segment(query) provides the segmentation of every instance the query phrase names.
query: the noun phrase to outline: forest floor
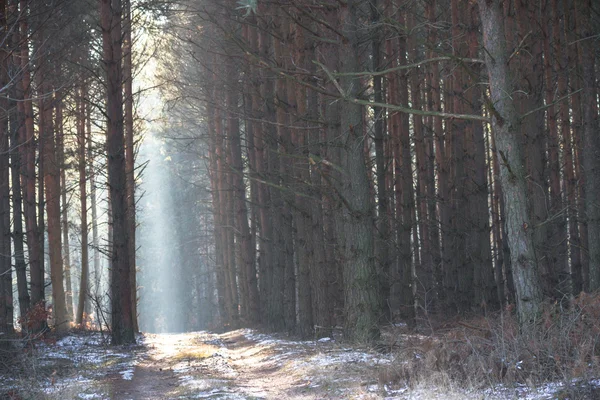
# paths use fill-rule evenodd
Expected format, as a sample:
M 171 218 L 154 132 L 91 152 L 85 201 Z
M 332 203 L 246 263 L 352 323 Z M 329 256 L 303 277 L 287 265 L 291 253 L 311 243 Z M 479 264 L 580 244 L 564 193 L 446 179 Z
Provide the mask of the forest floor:
M 403 350 L 410 350 L 414 361 L 424 357 L 426 339 L 403 332 L 401 326 L 387 351 L 353 346 L 327 338 L 316 341 L 294 341 L 282 336 L 262 334 L 247 328 L 220 334 L 204 332 L 174 334 L 146 334 L 138 336 L 138 345 L 126 347 L 111 347 L 100 333 L 73 333 L 56 340 L 50 339 L 37 341 L 20 350 L 16 357 L 0 366 L 0 399 L 287 399 L 540 399 L 600 399 L 600 381 L 589 380 L 574 392 L 558 382 L 540 385 L 521 383 L 482 385 L 464 380 L 453 380 L 450 373 L 426 372 L 432 378 L 415 382 L 407 365 L 407 351 L 395 351 L 402 336 Z

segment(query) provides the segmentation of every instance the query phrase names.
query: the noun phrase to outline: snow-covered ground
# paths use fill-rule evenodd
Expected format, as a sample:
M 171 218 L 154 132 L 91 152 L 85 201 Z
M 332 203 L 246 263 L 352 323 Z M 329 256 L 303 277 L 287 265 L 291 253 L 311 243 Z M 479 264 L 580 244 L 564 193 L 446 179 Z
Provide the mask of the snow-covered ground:
M 0 375 L 0 398 L 69 399 L 426 399 L 527 399 L 534 400 L 568 398 L 564 383 L 551 383 L 533 388 L 526 385 L 504 386 L 482 389 L 467 389 L 451 383 L 436 387 L 423 384 L 409 387 L 401 382 L 387 382 L 383 372 L 403 363 L 394 353 L 382 354 L 369 349 L 354 348 L 327 338 L 316 341 L 295 341 L 246 329 L 220 334 L 201 332 L 178 334 L 140 335 L 137 346 L 119 347 L 108 346 L 99 333 L 89 333 L 66 336 L 54 343 L 40 342 L 20 353 L 20 366 Z M 595 394 L 600 394 L 600 381 L 575 382 L 570 385 L 581 387 L 576 398 L 593 399 Z

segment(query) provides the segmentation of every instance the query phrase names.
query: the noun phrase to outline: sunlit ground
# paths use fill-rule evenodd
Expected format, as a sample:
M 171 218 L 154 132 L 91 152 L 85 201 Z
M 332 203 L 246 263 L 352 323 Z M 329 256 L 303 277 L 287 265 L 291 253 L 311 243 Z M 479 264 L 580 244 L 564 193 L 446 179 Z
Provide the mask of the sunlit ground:
M 519 398 L 535 400 L 564 398 L 564 383 L 553 383 L 534 388 L 523 384 L 480 388 L 448 382 L 444 385 L 435 385 L 427 382 L 415 385 L 398 373 L 407 362 L 400 353 L 381 354 L 370 349 L 353 347 L 332 340 L 310 341 L 294 341 L 245 329 L 222 334 L 199 332 L 176 334 L 150 334 L 138 337 L 143 346 L 115 347 L 107 346 L 98 333 L 71 335 L 52 343 L 38 343 L 32 352 L 20 355 L 21 366 L 0 379 L 0 398 L 9 398 L 8 393 L 20 396 L 15 398 L 48 399 L 182 399 L 202 398 L 223 399 L 458 399 L 494 399 L 505 400 Z M 600 382 L 585 383 L 587 392 L 581 399 L 593 399 L 599 397 L 589 397 L 600 393 Z

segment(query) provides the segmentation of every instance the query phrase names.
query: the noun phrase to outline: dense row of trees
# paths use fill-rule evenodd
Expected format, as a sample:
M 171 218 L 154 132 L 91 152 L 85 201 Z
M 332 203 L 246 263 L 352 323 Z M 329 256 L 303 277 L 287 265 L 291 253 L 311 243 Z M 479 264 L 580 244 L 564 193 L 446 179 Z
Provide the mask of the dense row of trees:
M 13 291 L 23 323 L 45 304 L 49 275 L 55 328 L 62 331 L 100 307 L 108 279 L 113 343 L 132 342 L 137 322 L 136 244 L 134 76 L 139 67 L 133 33 L 138 29 L 141 46 L 155 46 L 145 28 L 162 24 L 165 41 L 157 52 L 166 105 L 163 151 L 170 154 L 157 164 L 175 178 L 168 185 L 172 216 L 163 232 L 178 253 L 168 260 L 156 247 L 143 250 L 142 268 L 165 258 L 164 268 L 180 279 L 175 304 L 183 318 L 175 323 L 165 305 L 143 306 L 144 312 L 160 309 L 165 321 L 145 320 L 154 329 L 195 329 L 217 324 L 228 327 L 259 325 L 304 336 L 325 336 L 342 323 L 349 338 L 371 341 L 379 336 L 379 325 L 401 318 L 413 326 L 432 313 L 488 312 L 515 302 L 523 326 L 535 320 L 545 299 L 565 303 L 582 291 L 596 291 L 600 283 L 600 163 L 598 131 L 598 9 L 591 0 L 403 0 L 339 1 L 185 0 L 164 2 L 119 0 L 55 1 L 0 0 L 0 167 L 0 333 L 13 333 Z M 143 295 L 155 302 L 161 276 L 144 279 Z M 102 277 L 101 251 L 109 257 L 109 277 Z M 142 241 L 153 236 L 142 230 Z
M 350 338 L 361 340 L 377 339 L 380 325 L 400 317 L 413 325 L 433 312 L 449 314 L 492 311 L 514 302 L 523 325 L 534 321 L 544 300 L 565 302 L 582 291 L 596 291 L 600 284 L 598 94 L 598 8 L 590 0 L 500 1 L 433 0 L 309 1 L 280 2 L 191 0 L 180 2 L 168 25 L 171 36 L 163 66 L 166 99 L 173 101 L 172 116 L 191 129 L 173 135 L 206 158 L 211 184 L 218 308 L 222 323 L 229 326 L 258 324 L 303 335 L 326 335 L 341 322 Z
M 107 253 L 109 261 L 112 339 L 114 343 L 132 342 L 136 331 L 134 173 L 131 13 L 129 1 L 49 1 L 8 0 L 0 2 L 0 79 L 2 110 L 0 117 L 0 233 L 0 333 L 12 335 L 14 329 L 13 290 L 16 284 L 21 328 L 27 332 L 44 330 L 47 288 L 52 287 L 50 300 L 55 330 L 64 332 L 74 324 L 83 325 L 94 310 L 98 321 L 106 293 L 106 268 L 101 268 L 101 252 Z M 108 232 L 109 241 L 101 239 L 102 232 Z M 79 298 L 73 298 L 73 288 L 78 290 Z M 75 275 L 72 266 L 79 264 Z

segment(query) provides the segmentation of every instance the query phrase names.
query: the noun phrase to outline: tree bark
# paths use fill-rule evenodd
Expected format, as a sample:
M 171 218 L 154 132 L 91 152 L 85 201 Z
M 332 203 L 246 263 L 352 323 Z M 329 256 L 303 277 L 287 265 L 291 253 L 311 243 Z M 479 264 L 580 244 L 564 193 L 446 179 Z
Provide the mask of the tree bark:
M 121 65 L 122 51 L 121 20 L 122 12 L 120 0 L 100 0 L 100 10 L 103 45 L 103 61 L 106 74 L 107 100 L 107 137 L 106 142 L 108 157 L 108 182 L 110 193 L 112 237 L 111 260 L 111 299 L 112 343 L 116 345 L 134 343 L 135 339 L 134 318 L 132 307 L 131 267 L 130 263 L 128 233 L 126 222 L 127 203 L 126 198 L 126 181 L 123 115 L 123 96 L 122 87 L 123 77 Z
M 23 162 L 26 154 L 23 148 L 25 137 L 24 125 L 23 92 L 21 69 L 18 50 L 21 38 L 19 30 L 15 28 L 10 36 L 10 43 L 15 52 L 9 60 L 9 75 L 16 78 L 14 84 L 10 87 L 9 96 L 11 100 L 9 106 L 10 113 L 9 117 L 10 125 L 10 151 L 12 191 L 13 226 L 14 254 L 19 306 L 19 316 L 24 320 L 31 305 L 31 301 L 28 287 L 24 245 L 23 216 L 23 190 L 21 178 L 25 178 Z M 9 7 L 9 26 L 15 26 L 18 22 L 19 12 L 18 8 L 19 0 L 11 0 Z
M 0 159 L 0 333 L 10 335 L 14 334 L 13 315 L 13 297 L 12 278 L 11 247 L 10 204 L 9 157 L 5 156 L 9 153 L 9 131 L 8 120 L 4 114 L 0 124 Z M 8 69 L 8 41 L 5 39 L 0 49 L 0 87 L 5 87 L 9 82 Z M 0 0 L 0 32 L 4 38 L 7 33 L 6 0 Z M 0 99 L 0 108 L 7 111 L 8 103 L 7 97 Z
M 132 53 L 133 49 L 132 38 L 131 7 L 131 0 L 123 0 L 123 71 L 125 142 L 126 197 L 127 206 L 126 213 L 126 222 L 128 238 L 130 274 L 132 295 L 131 300 L 132 304 L 133 328 L 135 332 L 139 332 L 137 313 L 137 307 L 138 297 L 137 293 L 136 244 L 136 211 L 135 188 L 135 159 L 134 138 L 133 93 L 132 86 L 133 82 L 132 65 Z
M 36 144 L 34 130 L 34 116 L 32 100 L 31 77 L 29 55 L 29 45 L 28 14 L 29 6 L 27 0 L 20 0 L 20 10 L 22 17 L 20 21 L 20 32 L 23 39 L 21 44 L 20 55 L 22 74 L 23 96 L 23 105 L 25 124 L 25 135 L 26 149 L 24 175 L 24 209 L 31 284 L 31 300 L 32 306 L 45 301 L 44 291 L 44 276 L 41 241 L 42 237 L 41 227 L 38 223 L 36 204 L 36 171 L 35 167 L 36 157 Z
M 507 229 L 516 291 L 519 320 L 524 327 L 539 315 L 542 295 L 539 279 L 530 217 L 528 209 L 528 199 L 525 168 L 520 143 L 521 128 L 514 102 L 505 94 L 513 92 L 511 73 L 508 66 L 508 55 L 505 45 L 504 23 L 500 0 L 478 0 L 483 30 L 484 44 L 486 51 L 486 64 L 489 76 L 492 105 L 490 110 L 498 155 L 501 161 L 500 176 L 505 199 Z
M 81 239 L 81 272 L 79 290 L 79 295 L 76 319 L 76 324 L 81 326 L 85 322 L 84 317 L 84 312 L 88 311 L 86 306 L 89 302 L 90 291 L 89 286 L 88 224 L 87 215 L 88 211 L 87 202 L 86 146 L 85 106 L 84 102 L 85 90 L 82 86 L 80 89 L 80 95 L 76 103 L 77 111 L 77 119 L 76 123 L 77 129 L 79 187 L 80 191 L 80 209 L 81 217 L 80 221 Z
M 68 212 L 69 208 L 67 202 L 67 187 L 64 148 L 64 124 L 62 111 L 63 107 L 62 101 L 58 101 L 55 107 L 56 111 L 57 131 L 57 153 L 58 163 L 60 170 L 61 192 L 61 220 L 63 252 L 63 261 L 65 284 L 65 291 L 67 311 L 68 315 L 73 319 L 73 302 L 72 293 L 71 270 L 71 262 L 69 240 L 69 229 Z
M 350 339 L 365 342 L 370 342 L 378 339 L 380 334 L 378 324 L 381 310 L 377 273 L 374 262 L 372 227 L 374 221 L 370 198 L 370 191 L 362 143 L 364 139 L 362 130 L 363 122 L 363 113 L 360 106 L 347 102 L 342 102 L 340 111 L 341 119 L 341 167 L 345 178 L 341 183 L 341 194 L 345 203 L 343 227 L 345 238 L 343 252 L 345 304 L 346 324 L 345 329 Z M 360 71 L 359 59 L 361 39 L 357 28 L 361 21 L 361 1 L 351 0 L 341 6 L 340 14 L 341 30 L 344 36 L 340 50 L 340 72 L 355 72 Z M 350 99 L 357 97 L 360 90 L 360 79 L 345 76 L 341 78 L 339 83 Z
M 593 32 L 590 17 L 593 10 L 591 0 L 577 0 L 577 24 L 579 36 L 578 47 L 579 61 L 581 66 L 583 90 L 582 94 L 583 128 L 583 163 L 585 178 L 585 197 L 588 238 L 589 270 L 589 291 L 594 292 L 600 288 L 600 164 L 600 143 L 597 108 L 593 106 L 597 101 L 595 90 L 596 85 L 595 70 L 595 49 L 593 39 Z
M 49 81 L 49 70 L 50 66 L 46 63 L 42 63 L 38 70 L 38 87 L 41 97 L 39 102 L 40 108 L 39 129 L 42 140 L 43 178 L 46 205 L 49 255 L 50 259 L 50 273 L 52 285 L 53 314 L 56 332 L 64 332 L 69 329 L 72 318 L 67 312 L 64 284 L 64 277 L 62 251 L 61 222 L 60 201 L 61 194 L 60 181 L 60 167 L 57 159 L 55 126 L 53 122 L 53 105 L 54 97 L 51 83 Z M 46 48 L 44 44 L 40 48 L 40 57 L 46 57 Z

